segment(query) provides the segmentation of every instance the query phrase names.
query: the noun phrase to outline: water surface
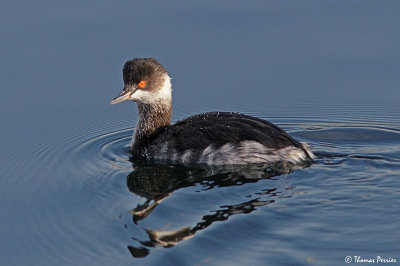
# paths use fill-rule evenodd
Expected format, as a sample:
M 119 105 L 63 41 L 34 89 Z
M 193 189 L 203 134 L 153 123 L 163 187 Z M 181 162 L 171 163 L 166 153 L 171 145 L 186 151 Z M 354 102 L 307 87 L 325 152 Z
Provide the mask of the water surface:
M 171 3 L 115 1 L 111 3 L 87 1 L 82 3 L 6 1 L 0 11 L 0 55 L 1 105 L 0 158 L 2 165 L 0 184 L 1 202 L 0 265 L 11 265 L 233 265 L 342 265 L 346 256 L 395 258 L 400 263 L 400 182 L 400 74 L 399 3 L 395 1 L 313 2 L 294 3 L 285 1 L 244 3 L 239 1 Z M 173 79 L 174 121 L 198 113 L 210 111 L 237 111 L 265 119 L 277 124 L 299 140 L 310 144 L 318 157 L 311 166 L 282 172 L 275 169 L 219 169 L 180 165 L 134 164 L 129 159 L 128 147 L 137 116 L 134 104 L 107 105 L 122 87 L 121 69 L 126 59 L 153 55 L 165 65 Z

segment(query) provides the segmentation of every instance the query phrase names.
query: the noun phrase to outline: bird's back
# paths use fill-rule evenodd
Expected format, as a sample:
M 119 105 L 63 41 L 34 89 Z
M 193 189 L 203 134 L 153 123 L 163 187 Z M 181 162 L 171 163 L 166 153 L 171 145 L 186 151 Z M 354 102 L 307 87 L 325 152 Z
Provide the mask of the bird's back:
M 290 152 L 296 151 L 297 153 L 302 154 L 304 158 L 310 157 L 302 144 L 292 138 L 284 131 L 275 125 L 267 121 L 257 118 L 237 113 L 225 112 L 211 112 L 197 115 L 182 120 L 171 126 L 161 128 L 155 132 L 139 145 L 133 148 L 133 154 L 137 157 L 141 157 L 188 162 L 199 162 L 215 164 L 234 163 L 247 163 L 251 160 L 259 161 L 275 161 L 284 156 L 280 151 L 288 150 Z

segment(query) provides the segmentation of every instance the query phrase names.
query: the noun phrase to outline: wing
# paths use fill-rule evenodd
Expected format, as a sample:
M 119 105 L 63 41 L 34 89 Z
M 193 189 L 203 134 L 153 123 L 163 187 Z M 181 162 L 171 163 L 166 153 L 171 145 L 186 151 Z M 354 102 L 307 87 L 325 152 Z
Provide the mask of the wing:
M 173 125 L 160 130 L 152 139 L 153 144 L 159 146 L 168 142 L 170 147 L 174 147 L 175 151 L 182 152 L 189 150 L 202 150 L 212 144 L 216 148 L 220 147 L 229 142 L 235 144 L 248 140 L 256 141 L 269 148 L 278 149 L 290 146 L 294 146 L 303 149 L 302 145 L 291 137 L 284 131 L 275 125 L 267 121 L 253 117 L 237 113 L 225 112 L 211 112 L 193 116 L 180 121 Z

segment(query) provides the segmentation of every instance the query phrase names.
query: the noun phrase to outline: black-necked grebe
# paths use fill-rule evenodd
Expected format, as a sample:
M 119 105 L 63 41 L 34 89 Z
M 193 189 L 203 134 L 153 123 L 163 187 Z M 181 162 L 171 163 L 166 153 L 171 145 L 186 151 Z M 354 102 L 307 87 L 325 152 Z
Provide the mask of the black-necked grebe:
M 216 165 L 233 164 L 290 162 L 294 164 L 311 161 L 314 156 L 307 144 L 298 142 L 277 126 L 267 121 L 246 115 L 228 112 L 212 112 L 195 115 L 170 125 L 172 112 L 171 80 L 165 68 L 156 60 L 152 58 L 138 58 L 126 62 L 123 69 L 124 89 L 110 104 L 115 104 L 127 100 L 132 100 L 137 103 L 139 119 L 132 138 L 131 151 L 134 159 L 156 159 L 195 163 L 203 163 Z

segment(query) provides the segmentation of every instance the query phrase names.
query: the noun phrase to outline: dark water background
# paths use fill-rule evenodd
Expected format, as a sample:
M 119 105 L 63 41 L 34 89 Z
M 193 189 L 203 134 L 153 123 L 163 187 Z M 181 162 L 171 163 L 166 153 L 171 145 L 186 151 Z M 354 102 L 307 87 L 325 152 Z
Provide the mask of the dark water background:
M 145 1 L 5 1 L 0 6 L 0 121 L 1 125 L 0 138 L 0 265 L 251 265 L 345 265 L 345 256 L 368 258 L 384 257 L 400 260 L 400 5 L 397 1 L 171 1 L 167 2 Z M 137 116 L 134 104 L 107 105 L 122 87 L 122 66 L 127 59 L 151 56 L 160 60 L 173 78 L 174 94 L 174 121 L 197 113 L 209 111 L 237 111 L 273 121 L 300 140 L 311 144 L 318 158 L 311 167 L 276 176 L 264 171 L 220 172 L 209 169 L 188 169 L 177 166 L 133 166 L 126 151 Z

